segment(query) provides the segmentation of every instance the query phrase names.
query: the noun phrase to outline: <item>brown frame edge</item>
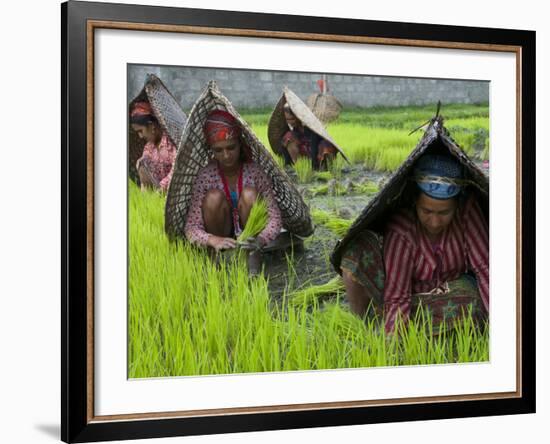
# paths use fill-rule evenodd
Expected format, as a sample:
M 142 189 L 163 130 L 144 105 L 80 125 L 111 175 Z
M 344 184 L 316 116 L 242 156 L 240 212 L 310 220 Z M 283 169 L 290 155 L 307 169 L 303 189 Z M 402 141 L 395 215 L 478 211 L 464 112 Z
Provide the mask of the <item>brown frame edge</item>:
M 254 30 L 190 26 L 184 25 L 167 25 L 95 20 L 87 20 L 87 29 L 87 155 L 87 270 L 88 274 L 87 287 L 87 423 L 95 423 L 131 420 L 142 420 L 168 418 L 183 418 L 209 416 L 226 416 L 246 413 L 251 414 L 313 410 L 319 410 L 413 404 L 419 402 L 434 403 L 522 398 L 522 314 L 522 264 L 521 260 L 522 246 L 521 230 L 522 174 L 521 152 L 522 144 L 522 50 L 521 46 L 403 39 L 377 38 L 371 37 Z M 94 48 L 94 29 L 112 29 L 157 32 L 187 33 L 192 34 L 316 41 L 449 49 L 455 49 L 514 53 L 516 57 L 516 273 L 516 391 L 482 394 L 402 398 L 383 400 L 371 400 L 263 406 L 165 412 L 156 412 L 94 416 L 94 409 L 94 251 L 94 80 L 95 55 Z

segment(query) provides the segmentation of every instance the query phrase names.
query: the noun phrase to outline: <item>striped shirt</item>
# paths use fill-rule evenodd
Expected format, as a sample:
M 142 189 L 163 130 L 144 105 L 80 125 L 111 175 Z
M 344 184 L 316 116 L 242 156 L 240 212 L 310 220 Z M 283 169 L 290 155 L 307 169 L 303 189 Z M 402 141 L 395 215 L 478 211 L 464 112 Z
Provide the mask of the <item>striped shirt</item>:
M 445 282 L 457 279 L 462 274 L 470 270 L 474 273 L 484 308 L 488 313 L 489 303 L 489 236 L 487 223 L 475 198 L 471 195 L 460 209 L 456 213 L 437 245 L 433 245 L 423 231 L 419 222 L 412 212 L 401 211 L 394 215 L 387 226 L 384 244 L 384 259 L 386 274 L 384 294 L 384 301 L 386 316 L 386 332 L 392 332 L 398 312 L 406 320 L 410 316 L 411 295 L 415 293 L 425 293 L 442 287 Z

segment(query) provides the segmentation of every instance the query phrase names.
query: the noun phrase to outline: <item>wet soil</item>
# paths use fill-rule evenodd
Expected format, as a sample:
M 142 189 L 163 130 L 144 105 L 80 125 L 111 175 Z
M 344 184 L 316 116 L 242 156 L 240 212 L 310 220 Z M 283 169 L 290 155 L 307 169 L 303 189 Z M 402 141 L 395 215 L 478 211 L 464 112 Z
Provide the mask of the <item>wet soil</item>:
M 314 233 L 303 241 L 303 245 L 290 248 L 285 251 L 269 253 L 264 256 L 264 271 L 269 280 L 269 289 L 274 300 L 279 300 L 286 289 L 291 290 L 313 285 L 324 284 L 334 277 L 336 273 L 330 262 L 330 256 L 339 238 L 333 231 L 316 224 Z M 375 194 L 365 194 L 353 193 L 350 182 L 357 184 L 369 181 L 377 184 L 390 175 L 369 170 L 360 164 L 343 168 L 338 178 L 333 178 L 328 181 L 316 180 L 304 184 L 296 183 L 310 209 L 319 209 L 336 213 L 340 218 L 355 220 Z M 329 185 L 329 194 L 313 196 L 311 190 L 323 184 Z

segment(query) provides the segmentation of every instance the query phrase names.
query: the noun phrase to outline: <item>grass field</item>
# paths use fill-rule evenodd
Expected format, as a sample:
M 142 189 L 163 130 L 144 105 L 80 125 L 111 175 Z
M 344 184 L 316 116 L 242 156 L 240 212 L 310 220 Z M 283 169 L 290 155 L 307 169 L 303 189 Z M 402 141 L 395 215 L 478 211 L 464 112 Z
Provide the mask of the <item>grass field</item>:
M 405 160 L 422 136 L 422 129 L 409 135 L 412 130 L 431 119 L 437 106 L 414 107 L 357 109 L 343 111 L 338 120 L 328 126 L 328 132 L 337 144 L 341 147 L 352 164 L 363 163 L 369 169 L 389 172 L 394 170 Z M 441 113 L 445 118 L 444 124 L 450 130 L 453 137 L 469 156 L 486 159 L 487 155 L 483 157 L 483 150 L 488 142 L 489 132 L 489 110 L 487 105 L 450 105 L 443 106 Z M 243 112 L 243 117 L 251 126 L 255 133 L 266 147 L 270 147 L 267 135 L 267 122 L 270 114 L 269 110 L 251 110 Z
M 323 253 L 326 259 L 322 285 L 314 286 L 299 279 L 303 272 L 290 255 L 287 259 L 286 282 L 282 297 L 276 300 L 271 296 L 268 278 L 263 275 L 250 279 L 243 258 L 236 254 L 217 264 L 202 251 L 184 243 L 170 244 L 164 234 L 164 196 L 152 191 L 141 192 L 133 183 L 129 183 L 129 310 L 128 327 L 129 349 L 129 377 L 134 378 L 364 367 L 487 361 L 489 357 L 489 328 L 476 328 L 468 318 L 453 331 L 436 337 L 431 335 L 431 323 L 428 317 L 420 317 L 408 323 L 399 336 L 387 337 L 377 319 L 362 320 L 351 314 L 343 300 L 342 283 L 327 263 L 330 250 Z M 404 159 L 421 135 L 421 131 L 407 137 L 408 132 L 429 118 L 436 107 L 344 111 L 338 123 L 331 124 L 329 131 L 354 163 L 389 172 Z M 452 136 L 472 134 L 488 135 L 488 107 L 479 106 L 448 106 L 443 113 L 456 129 Z M 340 237 L 351 222 L 312 207 L 315 220 Z M 270 114 L 267 110 L 252 110 L 242 114 L 266 144 L 266 122 Z M 318 186 L 341 173 L 339 163 L 332 174 L 320 174 L 305 170 L 301 182 L 313 181 Z M 357 186 L 356 193 L 376 192 L 376 185 L 365 183 Z M 488 146 L 486 137 L 478 149 L 483 150 Z M 315 245 L 316 239 L 312 236 L 307 245 Z
M 154 192 L 142 192 L 130 182 L 129 289 L 129 374 L 130 378 L 344 368 L 459 362 L 487 361 L 488 357 L 488 334 L 473 327 L 471 322 L 464 322 L 459 331 L 438 337 L 430 336 L 430 322 L 426 319 L 410 322 L 399 340 L 395 337 L 387 338 L 377 321 L 373 319 L 365 323 L 351 313 L 340 301 L 343 296 L 341 283 L 329 282 L 328 288 L 288 288 L 282 303 L 275 304 L 270 298 L 267 281 L 262 275 L 250 280 L 244 262 L 237 257 L 217 265 L 204 253 L 186 244 L 169 244 L 163 232 L 163 197 Z M 320 296 L 333 296 L 325 302 L 321 302 Z

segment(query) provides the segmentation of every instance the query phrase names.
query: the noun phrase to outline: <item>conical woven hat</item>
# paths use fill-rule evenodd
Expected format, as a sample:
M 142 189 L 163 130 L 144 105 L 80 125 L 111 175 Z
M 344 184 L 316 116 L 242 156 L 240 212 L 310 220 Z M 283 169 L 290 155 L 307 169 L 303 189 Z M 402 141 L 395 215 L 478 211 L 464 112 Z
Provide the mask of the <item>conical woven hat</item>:
M 369 203 L 352 225 L 342 240 L 338 242 L 331 256 L 331 261 L 336 271 L 341 274 L 340 266 L 342 255 L 349 243 L 353 243 L 356 236 L 366 229 L 381 232 L 390 214 L 397 209 L 411 203 L 401 199 L 416 162 L 423 154 L 449 154 L 459 161 L 464 169 L 464 180 L 476 194 L 480 206 L 487 220 L 489 215 L 489 179 L 469 158 L 453 139 L 443 125 L 443 117 L 436 116 L 431 121 L 422 138 L 416 147 L 395 173 L 391 177 L 387 183 Z
M 284 171 L 281 170 L 270 154 L 225 96 L 220 92 L 215 82 L 211 81 L 203 91 L 192 108 L 186 128 L 179 146 L 173 173 L 167 196 L 165 211 L 165 231 L 172 240 L 177 237 L 184 238 L 184 228 L 189 207 L 193 184 L 199 170 L 207 165 L 213 158 L 213 154 L 206 141 L 203 129 L 207 117 L 211 111 L 218 109 L 225 110 L 234 116 L 241 126 L 243 142 L 248 148 L 252 160 L 257 163 L 272 181 L 274 191 L 274 195 L 282 215 L 283 227 L 287 230 L 299 236 L 309 236 L 314 231 L 309 211 L 301 195 Z
M 334 95 L 327 93 L 317 93 L 309 96 L 306 103 L 316 117 L 325 125 L 337 119 L 342 111 L 343 107 L 339 100 Z
M 301 99 L 287 87 L 284 87 L 282 95 L 274 109 L 268 123 L 268 138 L 272 149 L 276 154 L 283 155 L 281 143 L 282 136 L 288 131 L 288 126 L 285 119 L 283 107 L 285 103 L 288 103 L 293 113 L 302 123 L 319 136 L 333 144 L 343 157 L 348 160 L 340 147 L 335 143 L 319 120 Z
M 145 101 L 149 102 L 152 108 L 154 114 L 163 130 L 167 133 L 174 145 L 178 147 L 187 121 L 187 117 L 179 104 L 159 78 L 152 74 L 149 74 L 142 90 L 132 101 L 129 106 L 129 114 L 136 102 Z M 128 136 L 129 146 L 129 166 L 130 176 L 134 181 L 138 182 L 138 177 L 135 165 L 137 160 L 141 157 L 145 141 L 139 138 L 129 124 L 129 132 Z

